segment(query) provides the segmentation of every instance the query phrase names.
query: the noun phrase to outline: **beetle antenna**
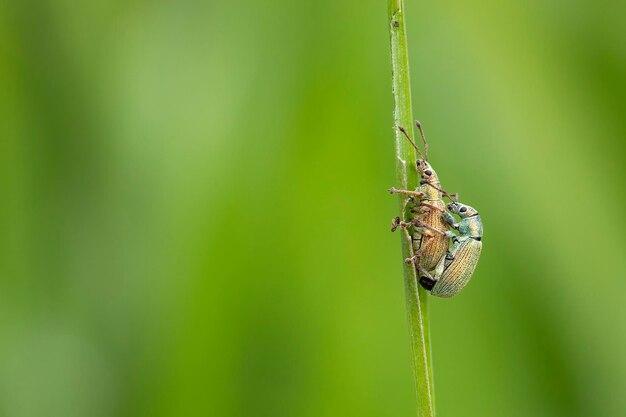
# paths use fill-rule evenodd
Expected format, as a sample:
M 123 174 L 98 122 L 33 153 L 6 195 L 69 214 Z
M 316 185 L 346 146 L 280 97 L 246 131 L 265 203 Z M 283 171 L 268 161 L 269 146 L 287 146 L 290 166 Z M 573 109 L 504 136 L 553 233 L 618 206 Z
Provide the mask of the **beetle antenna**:
M 418 121 L 416 121 L 415 124 L 419 131 L 423 141 L 424 146 L 424 150 L 425 156 L 426 161 L 428 161 L 428 144 L 425 138 L 421 123 Z
M 398 125 L 397 127 L 400 131 L 404 135 L 414 148 L 417 152 L 421 159 L 422 158 L 423 159 L 424 158 L 421 152 L 417 146 L 409 136 L 403 127 Z

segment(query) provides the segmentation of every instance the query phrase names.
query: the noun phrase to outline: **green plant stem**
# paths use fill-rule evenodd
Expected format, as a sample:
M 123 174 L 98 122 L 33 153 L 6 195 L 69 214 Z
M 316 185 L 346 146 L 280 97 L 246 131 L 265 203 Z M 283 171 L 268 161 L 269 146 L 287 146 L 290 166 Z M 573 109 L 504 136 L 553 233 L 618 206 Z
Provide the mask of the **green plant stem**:
M 396 127 L 401 126 L 414 137 L 407 42 L 403 0 L 388 0 L 388 8 L 392 71 L 392 85 L 394 101 L 394 123 L 397 181 L 403 189 L 415 189 L 417 185 L 417 174 L 415 170 L 416 155 L 414 150 Z M 434 396 L 427 294 L 417 283 L 417 276 L 414 266 L 405 265 L 404 272 L 408 322 L 412 351 L 412 358 L 417 398 L 417 417 L 434 417 Z M 408 233 L 402 233 L 402 254 L 404 260 L 414 254 Z M 400 195 L 400 212 L 405 213 L 405 199 Z

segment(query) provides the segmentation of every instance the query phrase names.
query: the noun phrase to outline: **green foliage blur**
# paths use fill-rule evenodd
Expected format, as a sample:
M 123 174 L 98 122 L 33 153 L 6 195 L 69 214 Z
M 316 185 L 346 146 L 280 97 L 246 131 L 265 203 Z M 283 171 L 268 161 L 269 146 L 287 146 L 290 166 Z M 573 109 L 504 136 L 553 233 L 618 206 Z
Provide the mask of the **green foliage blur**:
M 380 1 L 284 1 L 4 0 L 0 6 L 0 415 L 9 417 L 138 416 L 283 417 L 410 416 L 415 415 L 399 236 L 388 232 L 398 201 L 386 192 L 395 179 L 386 2 Z M 430 142 L 430 159 L 445 187 L 479 210 L 485 223 L 484 254 L 467 290 L 452 300 L 430 299 L 437 412 L 439 417 L 626 416 L 626 254 L 624 207 L 626 196 L 626 39 L 623 1 L 550 1 L 422 2 L 406 0 L 415 117 L 421 119 Z

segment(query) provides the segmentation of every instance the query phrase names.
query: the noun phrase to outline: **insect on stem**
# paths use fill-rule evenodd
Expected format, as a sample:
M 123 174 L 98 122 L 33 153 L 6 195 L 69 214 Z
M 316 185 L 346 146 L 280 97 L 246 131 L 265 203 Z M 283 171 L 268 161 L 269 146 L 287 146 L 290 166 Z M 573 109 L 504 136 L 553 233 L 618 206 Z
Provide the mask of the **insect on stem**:
M 393 125 L 399 127 L 394 136 L 394 141 L 397 158 L 396 163 L 397 183 L 407 190 L 417 189 L 418 173 L 408 166 L 415 166 L 415 157 L 421 153 L 411 139 L 412 149 L 404 145 L 400 135 L 409 136 L 400 126 L 412 127 L 413 120 L 411 100 L 410 77 L 406 30 L 406 19 L 403 0 L 388 0 L 388 14 L 391 61 L 391 90 L 394 102 L 393 115 Z M 419 286 L 416 268 L 412 264 L 403 266 L 408 321 L 411 346 L 411 355 L 417 403 L 417 417 L 434 417 L 432 359 L 430 345 L 430 327 L 427 292 Z M 414 256 L 412 236 L 405 228 L 402 232 L 402 254 L 404 259 Z M 399 198 L 401 213 L 406 213 L 407 198 Z

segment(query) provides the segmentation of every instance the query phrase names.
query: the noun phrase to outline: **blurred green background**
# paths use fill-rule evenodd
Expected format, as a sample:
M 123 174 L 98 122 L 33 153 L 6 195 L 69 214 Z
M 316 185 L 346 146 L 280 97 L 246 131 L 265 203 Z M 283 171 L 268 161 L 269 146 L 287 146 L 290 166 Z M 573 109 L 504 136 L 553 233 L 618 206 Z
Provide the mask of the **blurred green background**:
M 415 415 L 399 237 L 389 232 L 390 218 L 397 214 L 397 200 L 385 192 L 395 181 L 386 3 L 382 1 L 286 1 L 4 0 L 0 4 L 0 416 L 170 416 L 261 417 L 410 416 Z M 438 416 L 626 416 L 626 252 L 624 215 L 626 166 L 626 35 L 623 22 L 626 5 L 610 1 L 550 1 L 422 2 L 406 0 L 415 116 L 423 122 L 430 141 L 430 158 L 445 186 L 481 212 L 485 225 L 484 254 L 470 286 L 454 300 L 431 299 L 432 334 Z

